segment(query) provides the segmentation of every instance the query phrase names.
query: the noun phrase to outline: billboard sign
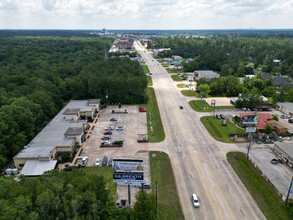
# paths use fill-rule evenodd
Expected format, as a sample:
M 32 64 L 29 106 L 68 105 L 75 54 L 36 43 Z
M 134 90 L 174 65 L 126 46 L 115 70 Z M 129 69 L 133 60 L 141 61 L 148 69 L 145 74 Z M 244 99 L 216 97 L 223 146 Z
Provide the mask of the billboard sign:
M 113 162 L 113 168 L 114 172 L 123 172 L 127 173 L 136 172 L 143 172 L 143 160 L 139 160 L 125 159 L 114 159 Z
M 144 178 L 143 173 L 113 173 L 113 181 L 117 183 L 117 184 L 138 185 L 142 184 L 144 182 Z
M 260 117 L 255 114 L 251 115 L 245 115 L 241 117 L 242 124 L 245 125 L 250 125 L 257 124 L 259 120 Z

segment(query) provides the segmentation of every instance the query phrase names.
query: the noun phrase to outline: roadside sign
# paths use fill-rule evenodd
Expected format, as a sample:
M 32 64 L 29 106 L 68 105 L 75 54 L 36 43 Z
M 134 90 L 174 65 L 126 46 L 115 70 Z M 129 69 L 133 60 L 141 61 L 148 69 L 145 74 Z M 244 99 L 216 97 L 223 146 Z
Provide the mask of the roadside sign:
M 113 162 L 113 168 L 114 172 L 122 172 L 126 173 L 137 172 L 143 172 L 143 160 L 125 159 L 114 159 Z
M 144 178 L 143 173 L 113 173 L 113 181 L 117 183 L 118 184 L 135 185 L 139 185 L 143 183 L 144 182 Z
M 256 127 L 246 127 L 246 132 L 251 132 L 252 133 L 256 132 Z
M 244 125 L 248 125 L 257 124 L 259 120 L 260 117 L 255 114 L 251 115 L 245 115 L 241 117 L 242 124 Z

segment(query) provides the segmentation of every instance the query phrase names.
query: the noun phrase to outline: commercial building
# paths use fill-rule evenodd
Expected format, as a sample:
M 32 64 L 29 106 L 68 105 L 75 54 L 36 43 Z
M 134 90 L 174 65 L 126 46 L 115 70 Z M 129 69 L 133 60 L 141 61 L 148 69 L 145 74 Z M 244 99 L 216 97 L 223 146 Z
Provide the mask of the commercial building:
M 272 124 L 276 132 L 276 133 L 281 134 L 287 133 L 287 131 L 288 129 L 282 125 L 277 121 L 273 120 L 268 120 L 270 121 L 266 122 Z
M 291 142 L 276 142 L 274 145 L 273 151 L 277 154 L 278 158 L 279 157 L 291 167 L 293 167 L 293 143 Z
M 270 119 L 271 121 L 271 115 L 268 113 L 259 113 L 247 112 L 245 113 L 239 113 L 241 119 L 241 123 L 244 127 L 245 126 L 252 124 L 255 124 L 255 127 L 259 130 L 264 130 L 266 124 Z M 249 119 L 252 119 L 251 123 L 246 121 L 249 121 Z
M 57 161 L 55 160 L 60 153 L 73 153 L 77 146 L 81 145 L 85 139 L 84 136 L 88 128 L 88 123 L 86 119 L 90 120 L 94 118 L 99 110 L 100 106 L 100 99 L 95 99 L 91 100 L 72 100 L 62 109 L 32 141 L 13 157 L 16 168 L 23 170 L 19 173 L 28 176 L 33 176 L 40 175 L 44 172 L 53 169 L 56 165 Z
M 183 58 L 182 57 L 177 55 L 174 55 L 171 57 L 175 60 L 181 61 Z
M 120 41 L 116 43 L 116 47 L 119 49 L 130 49 L 130 43 L 127 41 Z
M 276 109 L 277 109 L 287 115 L 293 116 L 293 103 L 289 102 L 277 102 Z
M 201 78 L 211 79 L 212 78 L 219 78 L 220 76 L 219 74 L 211 70 L 195 70 L 194 72 L 194 76 L 197 80 Z

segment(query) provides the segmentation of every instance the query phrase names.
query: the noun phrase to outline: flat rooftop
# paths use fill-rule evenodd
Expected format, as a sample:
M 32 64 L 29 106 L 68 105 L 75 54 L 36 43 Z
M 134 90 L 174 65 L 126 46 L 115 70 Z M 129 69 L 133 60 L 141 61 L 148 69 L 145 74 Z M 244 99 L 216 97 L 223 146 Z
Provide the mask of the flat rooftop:
M 276 142 L 275 145 L 283 151 L 288 155 L 289 155 L 289 157 L 293 158 L 293 142 Z
M 199 77 L 214 78 L 219 78 L 220 76 L 219 74 L 211 70 L 195 70 L 194 72 L 198 73 L 199 75 Z
M 280 104 L 291 110 L 292 108 L 293 110 L 293 103 L 289 102 L 278 102 L 277 105 L 281 105 Z
M 76 122 L 66 121 L 63 114 L 67 109 L 80 109 L 80 111 L 91 110 L 95 107 L 93 106 L 88 106 L 88 100 L 72 100 L 53 118 L 51 122 L 49 122 L 45 128 L 26 146 L 18 154 L 13 157 L 16 158 L 45 158 L 50 156 L 53 152 L 55 147 L 60 146 L 70 146 L 75 139 L 71 137 L 66 137 L 64 135 L 69 128 L 78 128 L 82 127 L 88 121 L 84 120 L 80 120 Z

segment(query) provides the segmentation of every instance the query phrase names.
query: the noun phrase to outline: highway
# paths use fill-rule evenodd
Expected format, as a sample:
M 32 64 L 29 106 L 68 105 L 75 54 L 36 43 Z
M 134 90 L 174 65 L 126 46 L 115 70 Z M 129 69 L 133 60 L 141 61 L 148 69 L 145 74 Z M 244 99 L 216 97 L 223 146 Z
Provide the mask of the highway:
M 238 147 L 234 144 L 228 144 L 216 141 L 209 134 L 200 121 L 200 115 L 191 109 L 186 98 L 180 93 L 170 75 L 152 56 L 149 52 L 145 51 L 137 41 L 133 44 L 148 66 L 152 76 L 153 83 L 166 136 L 165 140 L 160 143 L 149 143 L 149 150 L 160 150 L 169 154 L 176 179 L 176 183 L 185 218 L 186 219 L 266 219 L 246 189 L 229 164 L 226 159 L 226 153 L 230 151 L 239 151 Z M 191 193 L 197 193 L 201 204 L 200 208 L 193 208 L 191 201 Z M 183 110 L 178 107 L 183 105 Z

